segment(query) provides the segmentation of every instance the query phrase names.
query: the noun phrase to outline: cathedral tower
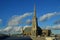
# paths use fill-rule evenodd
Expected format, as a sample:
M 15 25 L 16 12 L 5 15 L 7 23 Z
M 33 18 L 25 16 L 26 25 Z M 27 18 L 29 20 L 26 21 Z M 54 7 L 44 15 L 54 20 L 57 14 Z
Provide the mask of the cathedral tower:
M 34 13 L 32 21 L 32 31 L 31 29 L 32 33 L 32 36 L 38 37 L 37 36 L 42 34 L 42 30 L 38 25 L 38 23 L 36 15 L 36 5 L 34 3 Z
M 38 26 L 36 14 L 36 5 L 34 3 L 34 13 L 32 21 L 32 36 L 37 36 L 37 30 Z

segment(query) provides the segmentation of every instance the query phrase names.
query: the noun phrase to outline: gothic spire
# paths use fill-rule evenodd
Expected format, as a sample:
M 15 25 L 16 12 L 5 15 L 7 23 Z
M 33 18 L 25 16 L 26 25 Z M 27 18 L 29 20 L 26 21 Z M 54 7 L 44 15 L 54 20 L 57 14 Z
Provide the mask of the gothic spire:
M 36 17 L 36 4 L 34 4 L 34 17 Z

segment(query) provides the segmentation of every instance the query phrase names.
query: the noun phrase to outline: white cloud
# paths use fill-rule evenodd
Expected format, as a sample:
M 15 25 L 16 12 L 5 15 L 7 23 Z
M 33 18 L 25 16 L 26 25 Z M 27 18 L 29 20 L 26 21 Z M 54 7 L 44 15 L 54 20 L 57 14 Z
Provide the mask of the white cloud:
M 60 24 L 60 19 L 59 19 L 55 21 L 54 20 L 54 24 Z
M 42 16 L 41 16 L 39 20 L 42 22 L 45 21 L 54 16 L 60 15 L 60 13 L 54 12 L 52 13 L 48 13 Z
M 18 26 L 21 20 L 24 19 L 24 18 L 32 15 L 32 13 L 26 13 L 22 15 L 15 15 L 11 17 L 13 18 L 9 19 L 9 20 L 6 28 L 5 28 L 1 30 L 0 31 L 7 33 L 17 33 L 17 32 L 21 33 L 22 31 L 22 30 L 21 26 Z M 26 27 L 24 26 L 23 25 L 24 28 L 23 29 Z
M 60 30 L 60 24 L 56 24 L 58 25 L 48 26 L 46 26 L 46 29 L 51 29 L 56 30 Z
M 13 25 L 18 25 L 20 23 L 21 19 L 25 18 L 26 17 L 31 16 L 32 13 L 25 13 L 25 14 L 17 16 L 15 15 L 9 20 L 8 25 L 12 26 Z
M 16 31 L 16 32 L 20 30 L 21 27 L 16 26 L 14 27 L 9 26 L 4 29 L 2 30 L 7 32 L 14 31 L 12 32 Z
M 9 26 L 1 30 L 0 31 L 0 32 L 4 33 L 8 33 L 12 34 L 13 32 L 13 34 L 18 33 L 22 33 L 22 26 L 17 26 L 13 27 Z M 26 26 L 23 26 L 23 30 L 27 27 L 32 27 L 28 25 L 24 25 Z
M 4 29 L 2 30 L 5 31 L 9 32 L 12 28 L 13 27 L 7 27 Z
M 5 32 L 6 33 L 10 33 L 10 34 L 19 32 L 20 34 L 21 32 L 21 27 L 9 27 L 11 26 L 7 27 L 2 30 L 0 30 L 4 33 Z
M 52 26 L 54 30 L 55 29 L 59 29 L 60 31 L 60 24 Z
M 45 30 L 46 29 L 51 29 L 51 26 L 46 26 Z
M 26 22 L 28 24 L 32 24 L 32 22 L 29 18 Z

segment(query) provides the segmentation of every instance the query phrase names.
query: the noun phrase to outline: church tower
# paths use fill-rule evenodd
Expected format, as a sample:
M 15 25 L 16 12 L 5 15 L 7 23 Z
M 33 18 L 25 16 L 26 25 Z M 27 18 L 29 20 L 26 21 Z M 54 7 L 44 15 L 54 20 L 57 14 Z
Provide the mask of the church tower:
M 32 36 L 38 37 L 37 36 L 42 34 L 42 30 L 38 25 L 36 14 L 36 5 L 34 3 L 34 13 L 32 21 L 32 31 L 31 29 L 32 33 Z
M 37 30 L 38 26 L 36 14 L 36 5 L 34 3 L 34 13 L 32 21 L 32 36 L 37 36 L 38 35 Z

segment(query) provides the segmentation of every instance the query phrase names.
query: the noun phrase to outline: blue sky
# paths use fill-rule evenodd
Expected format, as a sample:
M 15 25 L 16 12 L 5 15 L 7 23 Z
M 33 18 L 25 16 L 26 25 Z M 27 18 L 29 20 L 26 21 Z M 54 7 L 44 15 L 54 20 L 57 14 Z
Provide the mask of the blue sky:
M 55 21 L 60 19 L 60 15 L 54 16 L 47 20 L 43 22 L 40 22 L 39 19 L 41 16 L 45 16 L 43 15 L 50 13 L 48 14 L 53 13 L 53 14 L 56 13 L 56 14 L 60 13 L 60 0 L 0 0 L 0 21 L 1 19 L 0 25 L 0 29 L 6 28 L 8 25 L 9 20 L 13 17 L 11 16 L 18 15 L 22 15 L 26 13 L 33 13 L 34 11 L 34 1 L 36 4 L 36 12 L 38 20 L 38 25 L 42 27 L 43 28 L 45 28 L 47 26 L 52 26 L 57 25 L 59 24 L 54 24 L 54 20 Z M 30 18 L 31 21 L 32 19 L 32 15 L 31 17 L 27 17 L 21 21 L 24 22 L 26 20 Z M 56 33 L 57 33 L 57 31 L 53 31 Z M 58 32 L 59 32 L 59 31 L 58 30 Z

